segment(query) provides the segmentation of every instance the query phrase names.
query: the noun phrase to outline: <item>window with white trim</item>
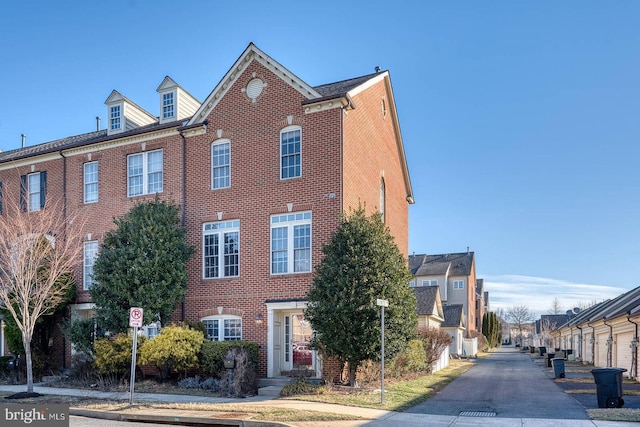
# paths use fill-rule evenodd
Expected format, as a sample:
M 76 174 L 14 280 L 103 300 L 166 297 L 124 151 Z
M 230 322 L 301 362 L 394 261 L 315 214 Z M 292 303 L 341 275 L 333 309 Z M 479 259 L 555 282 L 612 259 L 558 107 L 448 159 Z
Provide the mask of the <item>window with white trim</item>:
M 110 106 L 110 119 L 109 117 L 110 123 L 109 121 L 110 130 L 117 130 L 121 129 L 121 107 L 120 105 Z
M 21 176 L 20 193 L 20 205 L 21 211 L 38 211 L 44 208 L 45 204 L 47 182 L 46 175 L 47 175 L 46 171 L 43 171 Z
M 205 326 L 207 334 L 206 338 L 213 341 L 227 341 L 242 340 L 242 318 L 235 316 L 215 316 L 213 317 L 205 318 L 201 320 Z
M 298 212 L 271 216 L 271 274 L 302 273 L 311 271 L 311 232 L 312 216 L 311 212 Z
M 84 243 L 84 260 L 83 267 L 84 271 L 83 276 L 83 289 L 88 290 L 92 287 L 93 283 L 92 275 L 93 275 L 95 261 L 98 255 L 98 241 L 90 241 Z
M 207 279 L 239 276 L 239 238 L 240 220 L 231 220 L 203 224 L 203 278 Z
M 128 190 L 128 197 L 138 196 L 138 195 L 159 193 L 163 191 L 163 152 L 162 149 L 130 155 L 127 158 Z
M 416 284 L 416 281 L 415 280 L 411 280 L 409 283 L 409 287 L 412 288 L 414 288 Z
M 84 164 L 84 203 L 93 203 L 98 201 L 98 162 L 94 161 L 95 162 L 89 162 Z
M 301 129 L 298 127 L 289 127 L 280 132 L 280 152 L 281 172 L 280 179 L 286 179 L 293 178 L 301 176 Z
M 174 103 L 174 92 L 170 92 L 162 94 L 162 109 L 163 119 L 171 118 L 174 117 L 175 112 Z
M 459 290 L 464 289 L 464 281 L 462 280 L 455 280 L 457 281 L 453 281 L 453 289 L 455 290 Z
M 226 188 L 230 186 L 230 142 L 228 140 L 217 142 L 212 144 L 211 152 L 212 164 L 212 189 Z
M 423 287 L 430 286 L 436 286 L 438 285 L 438 281 L 436 280 L 422 280 L 422 285 Z

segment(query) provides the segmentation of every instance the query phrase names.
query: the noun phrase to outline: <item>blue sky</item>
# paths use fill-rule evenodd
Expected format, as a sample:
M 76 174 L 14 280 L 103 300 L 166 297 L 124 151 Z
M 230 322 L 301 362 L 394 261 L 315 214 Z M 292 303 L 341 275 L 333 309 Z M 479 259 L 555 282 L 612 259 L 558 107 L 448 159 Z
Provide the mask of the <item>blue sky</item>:
M 600 301 L 640 285 L 639 213 L 640 105 L 640 1 L 548 1 L 426 1 L 422 2 L 348 1 L 245 1 L 241 3 L 209 1 L 117 1 L 5 2 L 0 6 L 0 82 L 3 96 L 0 105 L 0 150 L 18 149 L 24 132 L 28 146 L 94 130 L 96 115 L 105 120 L 105 100 L 114 88 L 150 112 L 158 111 L 156 88 L 167 74 L 202 102 L 251 41 L 312 86 L 372 73 L 376 65 L 390 71 L 416 202 L 410 209 L 410 253 L 476 252 L 478 277 L 484 277 L 493 308 L 527 303 L 537 313 L 547 312 L 555 296 L 566 309 L 580 303 Z

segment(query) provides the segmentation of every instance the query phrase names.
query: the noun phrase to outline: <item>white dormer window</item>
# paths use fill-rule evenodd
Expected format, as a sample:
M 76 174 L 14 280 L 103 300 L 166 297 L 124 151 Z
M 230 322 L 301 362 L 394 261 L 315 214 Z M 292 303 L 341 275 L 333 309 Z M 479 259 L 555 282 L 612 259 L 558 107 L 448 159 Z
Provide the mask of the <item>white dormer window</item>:
M 173 118 L 175 115 L 174 92 L 169 92 L 162 95 L 162 115 L 163 119 Z
M 120 105 L 110 106 L 110 120 L 109 122 L 110 130 L 114 131 L 115 130 L 120 130 L 121 128 L 121 107 Z

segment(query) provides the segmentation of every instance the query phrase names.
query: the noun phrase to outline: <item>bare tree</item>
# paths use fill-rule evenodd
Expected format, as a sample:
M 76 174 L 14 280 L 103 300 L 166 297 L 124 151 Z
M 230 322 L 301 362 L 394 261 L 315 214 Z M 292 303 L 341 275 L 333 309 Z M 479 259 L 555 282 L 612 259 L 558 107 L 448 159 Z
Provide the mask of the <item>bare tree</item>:
M 529 325 L 533 320 L 533 314 L 526 305 L 516 305 L 508 308 L 506 314 L 507 319 L 518 328 L 519 334 L 520 343 L 522 344 L 523 331 L 529 329 Z
M 548 313 L 549 314 L 557 315 L 558 314 L 563 314 L 563 310 L 562 305 L 557 297 L 554 297 L 554 298 L 551 303 Z
M 34 329 L 39 318 L 54 311 L 66 298 L 68 289 L 75 282 L 65 279 L 79 263 L 82 250 L 81 239 L 83 223 L 76 217 L 72 220 L 65 215 L 62 202 L 47 201 L 45 208 L 32 212 L 9 201 L 20 200 L 12 194 L 4 198 L 4 211 L 0 217 L 0 302 L 11 314 L 21 332 L 25 353 L 27 376 L 27 392 L 33 393 L 33 371 L 31 345 Z

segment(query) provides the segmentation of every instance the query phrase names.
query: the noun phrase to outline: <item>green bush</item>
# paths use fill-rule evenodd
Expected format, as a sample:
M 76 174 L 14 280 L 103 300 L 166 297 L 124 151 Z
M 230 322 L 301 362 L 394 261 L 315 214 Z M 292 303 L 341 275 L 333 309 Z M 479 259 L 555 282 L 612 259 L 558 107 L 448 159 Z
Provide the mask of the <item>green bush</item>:
M 191 328 L 187 326 L 168 326 L 162 328 L 159 335 L 153 338 L 148 340 L 141 346 L 139 356 L 139 363 L 153 365 L 159 368 L 163 379 L 167 378 L 171 372 L 185 372 L 187 369 L 199 367 L 199 355 L 201 351 L 204 338 L 203 332 Z
M 241 349 L 245 349 L 250 355 L 250 361 L 257 373 L 259 358 L 259 347 L 257 343 L 245 341 L 205 341 L 202 346 L 202 351 L 200 359 L 200 366 L 204 374 L 216 378 L 222 378 L 226 372 L 223 361 L 229 350 L 236 348 Z
M 96 340 L 94 344 L 95 349 L 94 354 L 94 361 L 95 365 L 101 374 L 106 375 L 112 375 L 121 376 L 130 373 L 133 342 L 133 338 L 124 334 L 119 334 L 113 338 L 104 338 Z M 144 343 L 145 339 L 142 335 L 137 338 L 137 352 Z
M 94 318 L 87 318 L 85 319 L 78 319 L 67 321 L 63 321 L 62 326 L 62 330 L 64 335 L 71 343 L 74 347 L 76 351 L 82 353 L 91 358 L 95 350 L 94 343 L 96 336 L 96 322 Z

